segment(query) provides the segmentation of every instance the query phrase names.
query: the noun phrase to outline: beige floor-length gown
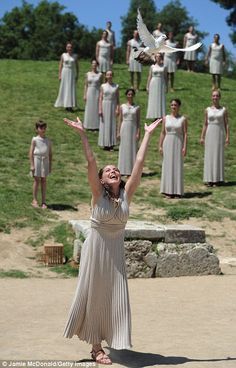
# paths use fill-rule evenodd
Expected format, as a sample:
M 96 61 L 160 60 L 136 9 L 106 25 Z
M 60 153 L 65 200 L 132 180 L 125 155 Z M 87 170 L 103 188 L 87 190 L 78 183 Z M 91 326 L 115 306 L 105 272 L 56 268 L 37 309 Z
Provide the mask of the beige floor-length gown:
M 71 55 L 67 53 L 63 53 L 62 57 L 63 63 L 61 78 L 58 96 L 54 106 L 57 107 L 62 107 L 69 108 L 76 107 L 77 105 L 77 94 L 76 87 L 77 89 L 76 83 L 77 73 L 76 69 L 77 55 L 75 54 Z
M 165 115 L 166 111 L 166 98 L 165 94 L 166 94 L 165 71 L 166 67 L 164 65 L 160 66 L 157 64 L 151 66 L 152 77 L 149 85 L 148 104 L 147 113 L 146 118 L 151 118 L 153 119 L 160 118 Z
M 129 213 L 129 207 L 125 191 L 122 188 L 118 202 L 119 203 L 115 203 L 103 192 L 96 206 L 92 208 L 91 223 L 91 228 L 88 236 L 83 244 L 81 258 L 78 284 L 74 299 L 69 315 L 64 334 L 65 337 L 70 338 L 75 335 L 91 344 L 95 344 L 105 340 L 109 346 L 115 349 L 126 349 L 131 347 L 131 319 L 128 288 L 127 282 L 124 251 L 124 232 Z
M 205 139 L 205 144 L 204 167 L 204 182 L 211 182 L 215 183 L 224 181 L 224 143 L 225 139 L 224 128 L 224 123 L 225 107 L 221 107 L 220 109 L 209 107 L 207 109 L 208 120 L 208 124 Z
M 182 153 L 184 132 L 184 125 L 185 117 L 183 116 L 175 117 L 170 115 L 166 115 L 166 124 L 165 122 L 166 133 L 163 144 L 163 155 L 162 170 L 160 192 L 170 195 L 184 195 L 183 165 L 183 157 Z
M 99 121 L 100 123 L 99 114 L 99 96 L 100 88 L 102 81 L 102 73 L 87 72 L 86 76 L 87 82 L 88 84 L 86 97 L 86 101 L 84 119 L 84 127 L 87 129 L 99 129 Z
M 119 150 L 118 167 L 122 175 L 131 175 L 132 170 L 135 162 L 137 151 L 137 141 L 136 137 L 137 133 L 137 111 L 140 106 L 123 104 L 121 106 L 123 117 L 120 133 L 120 143 Z
M 116 127 L 116 109 L 118 102 L 117 98 L 118 94 L 119 85 L 115 84 L 104 83 L 100 86 L 103 91 L 102 110 L 102 116 L 100 119 L 98 145 L 102 147 L 112 147 L 117 144 Z

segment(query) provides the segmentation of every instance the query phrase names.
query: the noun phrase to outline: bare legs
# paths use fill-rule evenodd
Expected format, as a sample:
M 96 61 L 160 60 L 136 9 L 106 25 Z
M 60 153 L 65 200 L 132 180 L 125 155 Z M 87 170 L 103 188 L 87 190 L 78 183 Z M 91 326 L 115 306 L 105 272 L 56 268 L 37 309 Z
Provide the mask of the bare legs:
M 221 75 L 219 74 L 212 74 L 212 90 L 219 89 L 221 88 Z
M 137 91 L 139 90 L 141 81 L 141 73 L 139 72 L 130 72 L 131 86 L 131 87 Z M 135 73 L 136 75 L 136 89 L 134 85 L 135 84 L 134 81 L 135 78 L 134 77 Z
M 189 72 L 193 72 L 194 71 L 195 61 L 186 60 L 187 67 L 187 71 Z
M 168 79 L 168 91 L 169 89 L 169 85 L 170 87 L 170 91 L 173 92 L 174 90 L 174 73 L 167 73 Z
M 41 184 L 42 205 L 42 208 L 46 208 L 46 177 L 34 177 L 33 188 L 33 199 L 32 204 L 34 207 L 38 207 L 38 200 L 37 200 L 39 185 Z

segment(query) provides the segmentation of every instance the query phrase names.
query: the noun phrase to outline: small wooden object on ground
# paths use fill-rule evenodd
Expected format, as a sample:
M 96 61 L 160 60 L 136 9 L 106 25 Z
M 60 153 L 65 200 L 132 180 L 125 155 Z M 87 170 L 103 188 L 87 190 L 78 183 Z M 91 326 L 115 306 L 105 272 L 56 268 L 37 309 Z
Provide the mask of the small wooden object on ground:
M 55 243 L 57 244 L 45 244 L 44 247 L 45 256 L 45 260 L 44 262 L 46 266 L 52 266 L 60 264 L 63 264 L 64 255 L 63 252 L 63 244 Z

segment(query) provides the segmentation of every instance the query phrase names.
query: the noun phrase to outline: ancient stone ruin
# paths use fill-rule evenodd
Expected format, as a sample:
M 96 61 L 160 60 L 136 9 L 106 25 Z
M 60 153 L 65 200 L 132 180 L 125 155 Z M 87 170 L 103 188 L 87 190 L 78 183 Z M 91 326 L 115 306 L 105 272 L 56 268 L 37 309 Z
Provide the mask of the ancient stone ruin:
M 127 272 L 128 278 L 170 277 L 185 276 L 210 275 L 217 275 L 221 273 L 219 264 L 219 260 L 212 245 L 206 242 L 205 235 L 205 230 L 187 225 L 164 225 L 156 224 L 149 222 L 132 220 L 127 222 L 125 233 L 125 252 Z M 75 261 L 79 262 L 81 249 L 83 242 L 87 235 L 90 224 L 89 220 L 73 220 L 69 222 L 72 225 L 76 235 L 76 239 L 74 243 L 74 252 L 73 256 Z

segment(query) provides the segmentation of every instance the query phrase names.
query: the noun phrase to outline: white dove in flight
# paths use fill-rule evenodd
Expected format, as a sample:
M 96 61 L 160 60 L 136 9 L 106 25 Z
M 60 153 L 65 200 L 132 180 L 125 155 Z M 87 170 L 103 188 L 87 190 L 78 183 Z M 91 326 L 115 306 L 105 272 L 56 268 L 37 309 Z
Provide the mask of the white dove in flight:
M 202 44 L 199 42 L 187 48 L 174 48 L 167 45 L 165 43 L 167 36 L 163 34 L 156 38 L 149 32 L 142 18 L 142 17 L 140 12 L 138 8 L 137 23 L 137 29 L 139 33 L 140 38 L 145 47 L 138 48 L 135 50 L 134 56 L 135 60 L 136 60 L 143 64 L 155 64 L 155 55 L 158 53 L 172 53 L 181 51 L 182 52 L 189 51 L 193 51 L 199 48 Z

